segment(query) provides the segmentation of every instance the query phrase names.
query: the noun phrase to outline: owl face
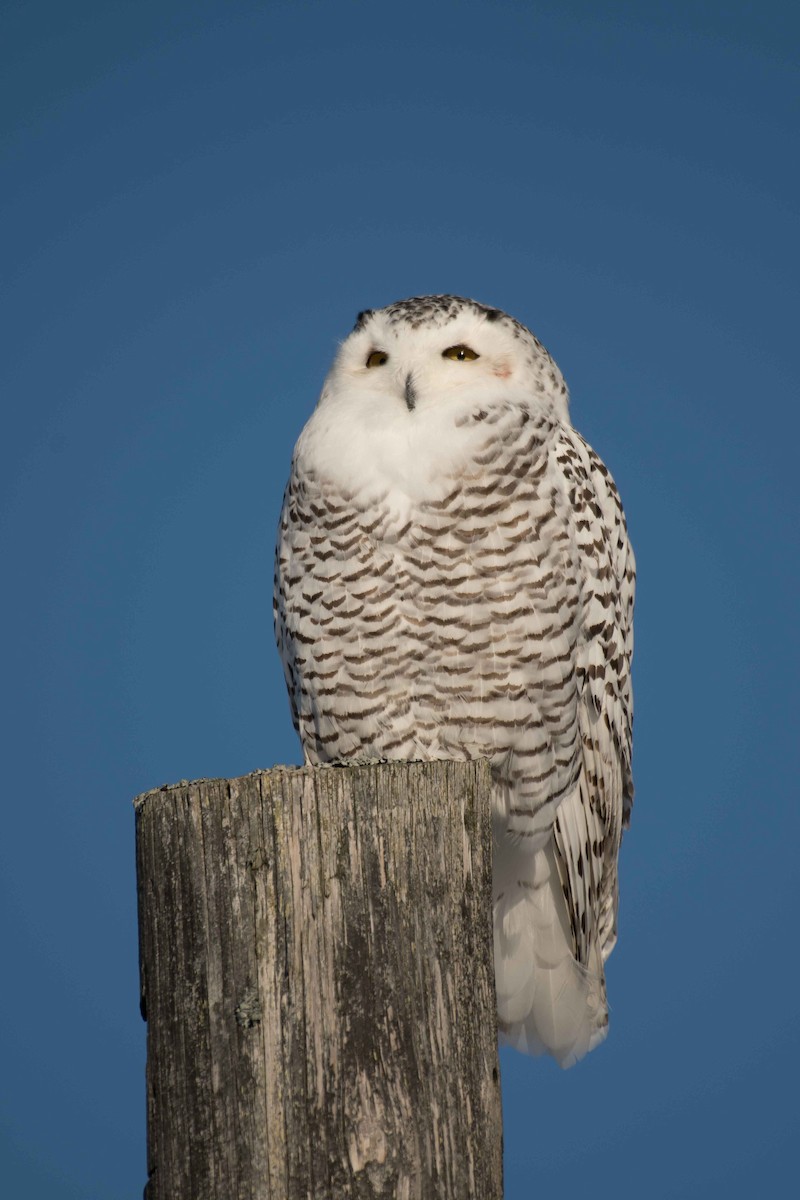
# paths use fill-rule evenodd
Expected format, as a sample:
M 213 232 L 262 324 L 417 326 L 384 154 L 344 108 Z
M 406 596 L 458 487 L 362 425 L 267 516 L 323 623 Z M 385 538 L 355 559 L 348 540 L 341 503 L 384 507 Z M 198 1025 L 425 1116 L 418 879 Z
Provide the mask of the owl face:
M 567 394 L 563 379 L 552 359 L 529 330 L 500 311 L 460 297 L 439 296 L 414 298 L 360 314 L 353 332 L 343 343 L 326 382 L 322 400 L 342 401 L 380 423 L 382 419 L 422 423 L 435 411 L 528 398 L 535 403 L 552 407 L 559 418 L 567 417 Z
M 330 476 L 337 473 L 339 463 L 345 463 L 349 477 L 361 462 L 366 473 L 374 469 L 381 478 L 418 491 L 429 476 L 439 475 L 469 451 L 469 413 L 490 411 L 493 405 L 519 404 L 539 408 L 558 420 L 568 421 L 568 392 L 557 366 L 531 332 L 508 315 L 471 300 L 450 296 L 429 296 L 397 302 L 383 309 L 362 311 L 351 334 L 343 342 L 324 385 L 319 404 L 299 444 L 300 452 L 311 450 Z

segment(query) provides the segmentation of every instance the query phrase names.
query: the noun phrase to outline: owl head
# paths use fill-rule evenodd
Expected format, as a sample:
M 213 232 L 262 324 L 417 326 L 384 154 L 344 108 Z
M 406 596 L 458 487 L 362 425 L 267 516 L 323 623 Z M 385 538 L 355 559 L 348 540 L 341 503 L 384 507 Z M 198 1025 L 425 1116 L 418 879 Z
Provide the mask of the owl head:
M 498 309 L 456 296 L 436 295 L 408 299 L 359 314 L 354 329 L 342 343 L 326 379 L 317 408 L 298 443 L 297 451 L 308 465 L 343 484 L 355 476 L 394 483 L 418 494 L 468 455 L 470 447 L 469 414 L 487 414 L 495 406 L 529 407 L 556 421 L 568 422 L 568 393 L 560 371 L 543 346 L 526 327 Z M 485 431 L 476 430 L 475 437 L 486 437 Z
M 559 420 L 568 420 L 568 392 L 560 371 L 540 342 L 527 328 L 502 311 L 463 297 L 436 295 L 401 300 L 381 309 L 361 311 L 351 334 L 342 343 L 323 389 L 322 402 L 344 398 L 350 403 L 372 405 L 399 419 L 424 421 L 426 414 L 440 408 L 510 400 L 544 406 Z

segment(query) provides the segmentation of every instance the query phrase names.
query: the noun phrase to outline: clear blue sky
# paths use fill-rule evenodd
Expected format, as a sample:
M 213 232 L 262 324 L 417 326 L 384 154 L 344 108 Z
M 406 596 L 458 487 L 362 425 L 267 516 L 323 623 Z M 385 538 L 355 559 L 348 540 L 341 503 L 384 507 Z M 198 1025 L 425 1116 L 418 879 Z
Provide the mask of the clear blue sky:
M 544 3 L 207 3 L 27 2 L 2 4 L 2 296 L 0 530 L 3 573 L 2 1070 L 3 1194 L 24 1200 L 133 1200 L 145 1184 L 143 1038 L 138 998 L 132 795 L 180 777 L 233 776 L 299 757 L 270 626 L 273 535 L 294 440 L 312 408 L 333 349 L 360 309 L 421 292 L 455 291 L 504 308 L 532 327 L 556 357 L 572 390 L 574 422 L 610 465 L 621 488 L 638 557 L 634 822 L 623 846 L 621 940 L 609 966 L 612 1030 L 606 1045 L 567 1075 L 550 1064 L 503 1053 L 507 1197 L 679 1198 L 784 1194 L 796 1172 L 798 1037 L 797 529 L 798 19 L 796 4 L 548 0 Z

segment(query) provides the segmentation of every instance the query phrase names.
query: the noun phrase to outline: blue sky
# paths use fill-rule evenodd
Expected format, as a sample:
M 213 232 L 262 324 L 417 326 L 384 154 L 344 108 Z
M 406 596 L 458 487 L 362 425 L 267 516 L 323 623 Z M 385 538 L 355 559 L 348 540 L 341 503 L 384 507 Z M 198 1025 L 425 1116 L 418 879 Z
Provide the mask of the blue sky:
M 573 1072 L 503 1052 L 507 1198 L 520 1200 L 557 1186 L 560 1197 L 749 1197 L 785 1188 L 796 1172 L 798 1021 L 797 585 L 798 15 L 790 3 L 359 3 L 27 3 L 2 5 L 2 438 L 0 480 L 5 795 L 1 857 L 3 1107 L 0 1166 L 6 1194 L 30 1200 L 131 1200 L 145 1184 L 143 1041 L 138 995 L 132 796 L 179 777 L 230 776 L 299 758 L 269 623 L 273 534 L 293 444 L 314 403 L 334 349 L 360 309 L 421 292 L 455 291 L 504 308 L 535 329 L 571 385 L 573 421 L 611 466 L 623 495 L 638 559 L 634 821 L 622 849 L 621 941 L 609 965 L 610 1039 Z

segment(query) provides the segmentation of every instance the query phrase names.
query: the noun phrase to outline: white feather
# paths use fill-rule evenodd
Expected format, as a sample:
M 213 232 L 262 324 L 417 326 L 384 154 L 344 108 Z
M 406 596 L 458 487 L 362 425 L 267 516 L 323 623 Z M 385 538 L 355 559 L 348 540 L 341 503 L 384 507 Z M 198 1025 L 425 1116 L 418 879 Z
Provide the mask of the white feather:
M 602 967 L 595 949 L 590 956 L 590 967 L 583 967 L 574 958 L 570 925 L 557 868 L 552 837 L 547 846 L 531 855 L 506 836 L 495 845 L 494 878 L 495 893 L 494 916 L 495 968 L 499 1025 L 503 1041 L 526 1054 L 551 1054 L 562 1067 L 570 1067 L 603 1040 L 608 1028 Z

